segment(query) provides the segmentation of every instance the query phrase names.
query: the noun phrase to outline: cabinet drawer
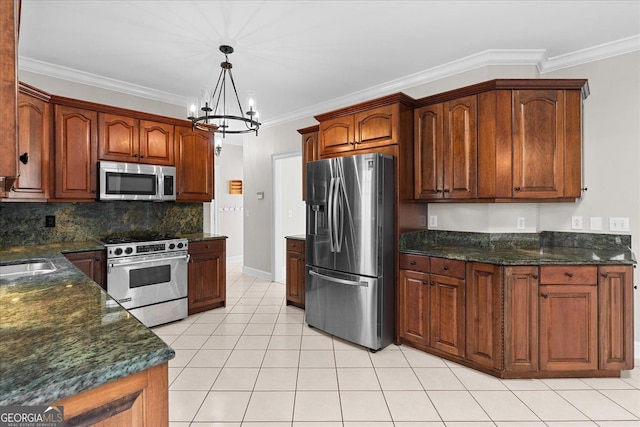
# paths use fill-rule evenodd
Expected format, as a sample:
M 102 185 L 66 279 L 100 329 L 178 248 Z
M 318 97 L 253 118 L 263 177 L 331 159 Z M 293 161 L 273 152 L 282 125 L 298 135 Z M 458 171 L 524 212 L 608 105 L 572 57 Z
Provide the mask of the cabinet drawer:
M 210 252 L 225 251 L 225 240 L 210 240 L 206 241 L 189 242 L 189 253 L 199 253 Z
M 580 284 L 597 285 L 597 266 L 568 266 L 542 266 L 540 269 L 540 284 Z
M 435 274 L 440 275 L 458 278 L 461 279 L 465 279 L 465 263 L 464 261 L 439 258 L 431 258 L 431 274 Z
M 291 251 L 304 252 L 305 250 L 305 241 L 293 239 L 287 239 L 286 242 L 286 247 L 287 251 Z
M 428 273 L 429 271 L 429 257 L 425 256 L 418 255 L 400 254 L 399 263 L 399 269 L 418 271 Z

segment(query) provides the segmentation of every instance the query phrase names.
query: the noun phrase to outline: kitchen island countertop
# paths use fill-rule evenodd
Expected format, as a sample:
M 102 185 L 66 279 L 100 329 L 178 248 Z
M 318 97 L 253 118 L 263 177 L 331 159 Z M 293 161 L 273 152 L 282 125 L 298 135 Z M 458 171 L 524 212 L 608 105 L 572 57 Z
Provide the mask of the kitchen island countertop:
M 175 352 L 156 335 L 118 304 L 97 284 L 88 278 L 64 257 L 63 253 L 104 249 L 98 242 L 88 241 L 8 248 L 0 250 L 0 264 L 12 264 L 23 260 L 46 259 L 54 264 L 56 271 L 52 273 L 11 279 L 0 279 L 0 390 L 0 405 L 45 405 L 166 362 L 175 356 Z

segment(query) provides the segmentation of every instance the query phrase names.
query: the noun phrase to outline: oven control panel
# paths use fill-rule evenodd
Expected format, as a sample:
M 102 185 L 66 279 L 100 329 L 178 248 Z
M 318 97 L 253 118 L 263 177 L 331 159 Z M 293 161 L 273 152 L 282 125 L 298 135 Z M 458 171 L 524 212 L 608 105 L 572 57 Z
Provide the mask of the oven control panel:
M 177 251 L 184 251 L 188 249 L 188 241 L 185 239 L 174 239 L 176 240 L 150 242 L 128 243 L 105 245 L 107 248 L 107 258 L 112 258 L 133 257 L 139 255 L 162 253 L 169 253 Z

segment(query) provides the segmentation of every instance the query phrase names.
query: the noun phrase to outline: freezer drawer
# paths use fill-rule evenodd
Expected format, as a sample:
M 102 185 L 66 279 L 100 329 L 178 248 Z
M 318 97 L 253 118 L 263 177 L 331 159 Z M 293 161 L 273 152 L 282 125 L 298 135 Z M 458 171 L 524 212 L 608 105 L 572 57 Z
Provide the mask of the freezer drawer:
M 346 340 L 374 350 L 378 350 L 393 342 L 393 294 L 388 296 L 381 278 L 374 278 L 347 274 L 315 267 L 307 266 L 306 273 L 306 304 L 305 311 L 306 321 L 309 325 Z

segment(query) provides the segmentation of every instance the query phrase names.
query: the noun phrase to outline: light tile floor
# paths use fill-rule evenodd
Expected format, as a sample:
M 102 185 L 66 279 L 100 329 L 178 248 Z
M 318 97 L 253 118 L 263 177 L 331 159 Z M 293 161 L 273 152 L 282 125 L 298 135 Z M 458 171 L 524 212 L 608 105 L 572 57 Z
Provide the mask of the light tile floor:
M 311 427 L 315 426 L 372 427 L 434 427 L 438 426 L 473 427 L 495 426 L 506 427 L 582 427 L 590 426 L 623 427 L 640 426 L 640 368 L 624 372 L 622 378 L 602 379 L 501 380 L 408 347 L 391 345 L 379 352 L 375 353 L 305 326 L 303 310 L 285 305 L 285 288 L 283 284 L 273 283 L 242 274 L 240 264 L 228 264 L 227 269 L 227 306 L 189 317 L 182 321 L 153 328 L 176 352 L 176 356 L 169 364 L 169 406 L 170 427 Z

